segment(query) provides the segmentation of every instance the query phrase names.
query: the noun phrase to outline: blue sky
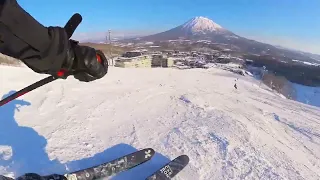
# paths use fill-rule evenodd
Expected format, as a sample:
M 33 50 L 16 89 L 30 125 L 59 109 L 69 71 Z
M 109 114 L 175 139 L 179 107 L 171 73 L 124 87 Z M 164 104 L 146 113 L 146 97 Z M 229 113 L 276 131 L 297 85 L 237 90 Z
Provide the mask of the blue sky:
M 146 34 L 163 31 L 179 25 L 196 16 L 204 16 L 209 18 L 224 27 L 240 35 L 265 42 L 303 50 L 313 52 L 320 54 L 320 0 L 195 0 L 133 0 L 56 0 L 52 1 L 38 0 L 18 0 L 18 3 L 27 11 L 45 26 L 56 25 L 63 26 L 73 13 L 78 12 L 83 16 L 83 22 L 76 31 L 77 34 L 84 34 L 88 36 L 95 36 L 110 29 L 129 33 Z

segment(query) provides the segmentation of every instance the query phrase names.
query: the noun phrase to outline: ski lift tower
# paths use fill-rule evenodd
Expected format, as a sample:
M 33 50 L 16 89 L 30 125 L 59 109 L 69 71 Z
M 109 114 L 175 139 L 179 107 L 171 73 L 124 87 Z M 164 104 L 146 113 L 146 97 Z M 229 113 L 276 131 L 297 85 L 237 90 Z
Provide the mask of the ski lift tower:
M 111 36 L 111 31 L 109 28 L 108 33 L 108 38 L 107 36 L 108 40 L 109 43 L 108 43 L 110 46 L 110 50 L 109 53 L 110 51 L 109 55 L 111 62 L 108 63 L 113 66 L 114 64 L 113 58 L 112 55 L 112 51 Z
M 109 28 L 108 32 L 108 36 L 109 44 L 111 44 L 111 30 Z

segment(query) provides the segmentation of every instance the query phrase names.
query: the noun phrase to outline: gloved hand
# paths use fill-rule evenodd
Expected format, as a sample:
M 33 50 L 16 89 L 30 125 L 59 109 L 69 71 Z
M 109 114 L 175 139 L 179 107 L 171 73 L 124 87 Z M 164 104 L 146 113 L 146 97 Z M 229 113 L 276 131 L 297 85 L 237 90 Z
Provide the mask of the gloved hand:
M 86 46 L 81 46 L 75 41 L 70 39 L 71 36 L 75 29 L 79 24 L 79 22 L 72 24 L 73 20 L 70 25 L 65 28 L 53 26 L 45 27 L 36 20 L 28 13 L 20 7 L 16 0 L 1 0 L 0 17 L 0 52 L 7 55 L 21 60 L 34 71 L 38 73 L 45 73 L 64 78 L 68 75 L 73 75 L 81 81 L 90 81 L 101 78 L 107 73 L 108 67 L 107 59 L 102 52 Z M 96 60 L 98 56 L 100 60 Z
M 108 71 L 108 62 L 103 52 L 87 46 L 74 45 L 73 48 L 74 53 L 75 57 L 70 56 L 70 57 L 69 61 L 73 61 L 71 71 L 75 78 L 81 81 L 87 82 L 102 78 Z
M 77 79 L 81 81 L 87 82 L 102 78 L 108 71 L 108 61 L 103 52 L 87 46 L 83 46 L 79 45 L 77 41 L 67 39 L 66 33 L 64 28 L 58 27 L 49 27 L 48 29 L 52 36 L 52 42 L 57 44 L 52 44 L 48 54 L 48 56 L 43 57 L 41 61 L 54 62 L 49 71 L 40 71 L 40 73 L 45 73 L 64 78 L 69 75 L 73 75 Z M 57 49 L 63 49 L 63 54 L 62 52 L 58 60 L 57 57 L 51 54 L 60 50 Z M 40 69 L 42 64 L 38 63 L 34 63 L 32 68 L 36 69 Z M 60 36 L 59 40 L 55 41 Z M 29 63 L 25 61 L 27 64 Z
M 52 48 L 48 52 L 48 56 L 44 57 L 42 61 L 54 62 L 54 64 L 49 71 L 43 71 L 41 72 L 64 78 L 70 75 L 72 75 L 77 79 L 81 81 L 87 82 L 102 78 L 108 71 L 108 61 L 103 52 L 87 46 L 82 46 L 77 43 L 79 42 L 67 38 L 66 33 L 64 28 L 58 27 L 49 27 L 48 29 L 51 34 L 52 43 L 57 43 L 51 45 Z M 57 49 L 63 49 L 63 54 L 62 52 L 59 59 L 53 59 L 57 57 L 55 56 L 49 55 L 60 50 Z M 33 67 L 41 66 L 40 62 L 39 64 L 34 64 Z M 61 65 L 54 65 L 59 64 Z

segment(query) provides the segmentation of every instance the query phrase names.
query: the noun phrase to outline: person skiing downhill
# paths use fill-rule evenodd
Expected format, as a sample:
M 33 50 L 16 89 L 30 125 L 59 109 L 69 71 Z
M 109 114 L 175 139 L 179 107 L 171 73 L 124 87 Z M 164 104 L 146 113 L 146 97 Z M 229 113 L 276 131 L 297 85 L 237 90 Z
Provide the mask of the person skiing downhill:
M 62 70 L 68 75 L 72 75 L 80 81 L 87 82 L 99 79 L 105 76 L 108 70 L 108 63 L 106 58 L 102 52 L 93 48 L 86 46 L 82 46 L 70 38 L 65 28 L 57 26 L 52 26 L 46 27 L 42 25 L 36 20 L 19 5 L 16 0 L 0 0 L 0 51 L 1 53 L 15 58 L 20 60 L 35 72 L 40 73 L 49 74 L 55 76 Z M 29 173 L 17 178 L 18 179 L 45 179 L 45 177 L 33 173 Z M 46 177 L 53 179 L 67 179 L 61 175 L 51 175 Z M 0 175 L 0 180 L 7 180 L 11 178 Z

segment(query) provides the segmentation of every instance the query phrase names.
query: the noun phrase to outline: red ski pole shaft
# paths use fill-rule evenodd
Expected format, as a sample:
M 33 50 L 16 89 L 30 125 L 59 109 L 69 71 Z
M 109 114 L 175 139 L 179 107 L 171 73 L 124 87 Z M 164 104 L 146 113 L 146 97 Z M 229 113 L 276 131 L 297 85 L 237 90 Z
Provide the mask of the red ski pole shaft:
M 13 94 L 12 94 L 9 96 L 0 101 L 0 107 L 21 96 L 35 89 L 51 82 L 57 79 L 57 78 L 53 76 L 49 76 L 49 77 L 43 79 L 28 86 Z

